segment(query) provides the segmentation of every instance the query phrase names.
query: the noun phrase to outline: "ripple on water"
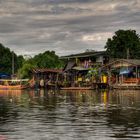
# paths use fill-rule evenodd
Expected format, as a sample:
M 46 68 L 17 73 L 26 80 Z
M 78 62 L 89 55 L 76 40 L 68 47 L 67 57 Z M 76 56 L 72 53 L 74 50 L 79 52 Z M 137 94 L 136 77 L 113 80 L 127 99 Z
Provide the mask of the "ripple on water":
M 140 139 L 140 118 L 139 120 L 140 112 L 140 105 L 138 100 L 140 100 L 140 95 L 137 91 L 130 94 L 118 93 L 89 91 L 85 93 L 78 92 L 65 92 L 67 91 L 59 92 L 55 91 L 55 94 L 49 94 L 45 91 L 40 94 L 39 91 L 30 93 L 30 91 L 22 91 L 23 93 L 17 96 L 13 94 L 9 96 L 10 95 L 6 94 L 1 97 L 0 95 L 0 136 L 4 136 L 10 140 L 55 140 L 92 140 L 96 139 L 101 140 L 114 140 L 121 139 L 119 140 L 132 139 L 130 140 Z M 9 97 L 10 99 L 13 102 L 9 102 Z

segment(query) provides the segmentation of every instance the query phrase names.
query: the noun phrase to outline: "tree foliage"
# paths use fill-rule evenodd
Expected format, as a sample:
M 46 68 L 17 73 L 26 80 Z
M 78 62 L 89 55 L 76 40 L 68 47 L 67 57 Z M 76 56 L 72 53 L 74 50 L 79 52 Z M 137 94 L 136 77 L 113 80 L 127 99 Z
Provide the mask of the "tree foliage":
M 123 58 L 125 59 L 129 57 L 129 58 L 134 59 L 140 59 L 140 40 L 139 36 L 136 32 L 135 30 L 120 30 L 116 31 L 114 36 L 113 37 L 108 39 L 105 46 L 107 54 L 112 58 Z
M 60 58 L 55 54 L 55 52 L 54 51 L 46 51 L 43 53 L 41 53 L 37 55 L 33 58 L 33 61 L 38 68 L 61 68 L 62 66 L 62 61 L 58 59 Z
M 39 54 L 34 56 L 34 57 L 29 59 L 25 61 L 21 69 L 19 69 L 19 73 L 20 77 L 25 78 L 27 78 L 31 76 L 30 74 L 33 68 L 61 68 L 63 67 L 63 63 L 55 53 L 54 51 L 47 51 L 43 53 L 41 53 Z
M 31 75 L 30 74 L 32 69 L 35 68 L 35 65 L 32 64 L 28 62 L 25 62 L 22 67 L 22 69 L 21 67 L 18 71 L 18 77 L 23 78 L 31 78 Z
M 21 67 L 24 60 L 25 59 L 21 56 L 17 56 L 14 52 L 10 51 L 10 49 L 5 47 L 0 43 L 0 73 L 5 73 L 12 74 L 12 59 L 14 59 L 14 68 L 15 74 L 20 67 Z
M 15 73 L 18 73 L 18 76 L 22 78 L 26 78 L 30 77 L 30 73 L 33 68 L 61 68 L 63 67 L 63 63 L 55 53 L 54 51 L 47 51 L 34 56 L 34 57 L 27 60 L 26 61 L 22 55 L 18 56 L 8 48 L 4 47 L 0 42 L 0 73 L 3 73 L 12 74 L 12 58 L 14 58 L 14 67 Z

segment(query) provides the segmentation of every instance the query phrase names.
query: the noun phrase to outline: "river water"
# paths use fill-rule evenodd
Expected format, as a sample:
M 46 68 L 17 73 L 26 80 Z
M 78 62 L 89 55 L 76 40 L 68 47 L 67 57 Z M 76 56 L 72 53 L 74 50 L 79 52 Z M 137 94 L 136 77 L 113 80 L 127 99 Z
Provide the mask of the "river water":
M 124 140 L 135 140 L 140 139 L 140 91 L 127 90 L 105 91 L 53 91 L 35 90 L 11 91 L 7 90 L 3 91 L 1 89 L 0 94 L 0 140 Z

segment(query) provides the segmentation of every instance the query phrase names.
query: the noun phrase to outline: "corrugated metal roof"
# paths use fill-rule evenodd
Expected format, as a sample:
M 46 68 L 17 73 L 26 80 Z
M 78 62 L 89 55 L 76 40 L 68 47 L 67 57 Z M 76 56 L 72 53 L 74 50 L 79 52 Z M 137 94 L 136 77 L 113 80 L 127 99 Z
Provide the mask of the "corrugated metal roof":
M 64 71 L 67 71 L 73 68 L 76 64 L 75 62 L 71 61 L 69 61 L 64 68 L 63 72 Z
M 122 60 L 132 64 L 140 66 L 140 59 L 124 59 Z
M 65 59 L 74 58 L 87 57 L 92 56 L 105 55 L 105 51 L 90 51 L 88 52 L 87 52 L 76 54 L 69 55 L 65 56 L 61 56 L 60 59 Z
M 111 62 L 110 63 L 103 66 L 104 69 L 104 67 L 113 66 L 113 64 L 116 64 L 114 63 L 121 62 L 119 63 L 125 62 L 131 65 L 132 66 L 140 66 L 140 59 L 119 59 L 115 60 Z

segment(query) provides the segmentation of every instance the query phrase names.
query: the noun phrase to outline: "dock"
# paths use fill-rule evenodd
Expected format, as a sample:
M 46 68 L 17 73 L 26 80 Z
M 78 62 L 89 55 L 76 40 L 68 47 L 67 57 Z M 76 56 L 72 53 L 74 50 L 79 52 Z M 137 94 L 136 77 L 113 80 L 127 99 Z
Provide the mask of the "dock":
M 91 90 L 100 89 L 104 89 L 108 88 L 108 84 L 104 83 L 92 83 L 92 85 L 90 86 L 85 86 L 71 87 L 62 87 L 59 89 L 64 90 Z
M 59 89 L 64 90 L 92 90 L 96 88 L 91 87 L 63 87 Z
M 133 84 L 128 84 L 122 83 L 124 84 L 115 84 L 111 86 L 110 87 L 114 89 L 121 89 L 124 90 L 122 89 L 135 90 L 140 90 L 140 84 L 136 84 L 132 83 Z

